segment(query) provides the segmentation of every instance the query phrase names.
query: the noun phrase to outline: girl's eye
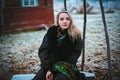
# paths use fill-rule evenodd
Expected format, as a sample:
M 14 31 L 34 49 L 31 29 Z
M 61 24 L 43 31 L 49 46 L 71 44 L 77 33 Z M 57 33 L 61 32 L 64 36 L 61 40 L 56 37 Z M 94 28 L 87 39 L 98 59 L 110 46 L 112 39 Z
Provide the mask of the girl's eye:
M 70 20 L 70 18 L 66 18 L 66 20 Z
M 70 20 L 70 18 L 60 18 L 60 20 L 65 20 L 63 19 L 67 20 Z
M 60 20 L 64 20 L 64 18 L 60 18 Z

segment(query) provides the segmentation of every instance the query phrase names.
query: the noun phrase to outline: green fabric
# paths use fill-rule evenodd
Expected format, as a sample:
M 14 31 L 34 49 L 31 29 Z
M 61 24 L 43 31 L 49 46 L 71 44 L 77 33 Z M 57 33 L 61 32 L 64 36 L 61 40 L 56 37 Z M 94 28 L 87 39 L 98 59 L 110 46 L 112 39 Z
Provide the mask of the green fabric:
M 67 34 L 66 30 L 64 31 L 63 31 L 59 28 L 58 27 L 57 34 L 57 43 L 58 47 L 61 46 L 63 41 L 66 36 L 66 32 Z
M 54 65 L 55 70 L 60 72 L 67 76 L 68 80 L 76 80 L 76 75 L 75 75 L 77 70 L 78 70 L 76 66 L 73 65 L 66 62 L 59 62 Z

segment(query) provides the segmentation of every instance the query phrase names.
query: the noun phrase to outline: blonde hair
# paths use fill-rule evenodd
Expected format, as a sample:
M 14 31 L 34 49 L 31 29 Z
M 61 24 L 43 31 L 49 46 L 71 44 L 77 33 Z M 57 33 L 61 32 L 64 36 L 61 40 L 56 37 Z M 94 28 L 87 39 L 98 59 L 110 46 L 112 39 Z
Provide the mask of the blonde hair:
M 69 16 L 70 20 L 70 25 L 68 29 L 68 34 L 71 39 L 72 37 L 73 42 L 75 40 L 81 39 L 81 33 L 79 29 L 74 25 L 71 15 L 66 11 L 61 11 L 63 12 L 59 12 L 57 15 L 57 20 L 56 18 L 57 22 L 56 20 L 56 25 L 59 26 L 59 21 L 58 23 L 59 16 L 61 13 L 65 13 Z

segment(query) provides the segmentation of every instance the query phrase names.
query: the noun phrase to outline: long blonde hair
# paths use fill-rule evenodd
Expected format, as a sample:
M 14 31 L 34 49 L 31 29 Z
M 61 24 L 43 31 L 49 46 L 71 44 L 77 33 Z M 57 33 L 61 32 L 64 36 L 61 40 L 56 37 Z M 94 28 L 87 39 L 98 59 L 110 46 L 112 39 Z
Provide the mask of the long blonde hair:
M 55 20 L 57 20 L 56 25 L 59 26 L 59 21 L 58 23 L 59 16 L 61 13 L 65 13 L 69 16 L 70 20 L 70 25 L 68 29 L 68 34 L 71 39 L 72 37 L 73 42 L 75 40 L 81 39 L 81 33 L 79 29 L 74 25 L 71 15 L 66 11 L 61 11 L 63 12 L 59 12 L 57 15 L 57 19 Z

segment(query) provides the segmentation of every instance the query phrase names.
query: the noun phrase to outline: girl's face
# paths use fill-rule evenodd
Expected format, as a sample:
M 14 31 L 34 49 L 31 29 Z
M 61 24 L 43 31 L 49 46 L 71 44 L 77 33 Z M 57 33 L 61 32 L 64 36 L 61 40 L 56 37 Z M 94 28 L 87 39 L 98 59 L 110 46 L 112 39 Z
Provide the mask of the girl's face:
M 59 16 L 58 20 L 59 26 L 60 26 L 62 30 L 68 29 L 70 25 L 71 20 L 70 19 L 70 18 L 67 13 L 61 13 Z

